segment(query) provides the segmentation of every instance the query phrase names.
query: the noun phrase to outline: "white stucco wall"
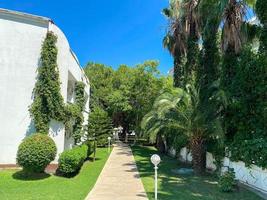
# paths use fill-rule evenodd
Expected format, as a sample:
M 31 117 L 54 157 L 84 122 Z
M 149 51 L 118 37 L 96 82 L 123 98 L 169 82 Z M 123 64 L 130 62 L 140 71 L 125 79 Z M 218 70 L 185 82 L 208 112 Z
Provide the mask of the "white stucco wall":
M 66 103 L 67 97 L 68 74 L 70 72 L 77 81 L 84 81 L 86 84 L 86 90 L 89 97 L 89 83 L 85 76 L 83 71 L 80 67 L 78 62 L 73 55 L 70 49 L 68 41 L 62 31 L 55 25 L 51 23 L 48 19 L 20 13 L 15 13 L 0 9 L 0 65 L 1 69 L 0 78 L 0 121 L 1 125 L 0 134 L 0 164 L 16 164 L 16 154 L 18 146 L 24 138 L 34 132 L 34 126 L 31 120 L 28 109 L 31 104 L 33 99 L 32 93 L 36 81 L 37 69 L 40 57 L 41 46 L 48 30 L 54 32 L 58 37 L 57 48 L 58 46 L 58 65 L 60 74 L 61 88 L 61 93 Z M 50 124 L 50 135 L 57 144 L 58 154 L 64 150 L 64 146 L 71 146 L 72 139 L 65 139 L 65 135 L 64 124 L 53 121 Z M 85 114 L 85 120 L 89 117 Z M 89 107 L 89 98 L 87 104 Z M 88 106 L 85 110 L 89 110 Z

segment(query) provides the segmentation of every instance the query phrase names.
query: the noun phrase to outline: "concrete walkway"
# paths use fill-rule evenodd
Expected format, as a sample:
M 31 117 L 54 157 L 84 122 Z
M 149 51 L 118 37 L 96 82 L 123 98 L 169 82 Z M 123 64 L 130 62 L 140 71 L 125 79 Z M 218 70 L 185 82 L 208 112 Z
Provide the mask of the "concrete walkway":
M 148 200 L 135 163 L 133 155 L 130 148 L 126 145 L 121 143 L 117 143 L 114 147 L 109 158 L 102 171 L 94 187 L 91 191 L 86 198 L 86 200 Z

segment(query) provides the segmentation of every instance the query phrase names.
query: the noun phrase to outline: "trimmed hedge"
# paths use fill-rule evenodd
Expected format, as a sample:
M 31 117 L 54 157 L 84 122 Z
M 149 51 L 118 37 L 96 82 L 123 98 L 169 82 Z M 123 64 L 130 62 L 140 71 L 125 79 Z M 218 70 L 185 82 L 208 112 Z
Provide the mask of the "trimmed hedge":
M 59 162 L 59 166 L 58 168 L 60 172 L 66 175 L 74 174 L 74 173 L 78 172 L 83 164 L 85 159 L 87 158 L 88 146 L 84 144 L 84 145 L 79 146 L 75 147 L 72 149 L 64 151 L 61 155 L 60 153 Z
M 57 152 L 56 145 L 52 138 L 51 139 L 48 135 L 42 134 L 35 134 L 26 138 L 25 138 L 19 146 L 17 153 L 17 161 L 18 165 L 22 166 L 24 170 L 31 172 L 37 172 L 35 173 L 43 172 L 48 164 L 55 159 L 56 153 Z

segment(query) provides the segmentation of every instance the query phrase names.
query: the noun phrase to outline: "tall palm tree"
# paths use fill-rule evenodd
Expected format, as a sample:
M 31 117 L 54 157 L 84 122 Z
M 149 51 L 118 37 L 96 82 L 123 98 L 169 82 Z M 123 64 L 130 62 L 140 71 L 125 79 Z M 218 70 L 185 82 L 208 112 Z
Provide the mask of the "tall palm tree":
M 186 54 L 186 37 L 182 20 L 180 11 L 181 7 L 181 3 L 180 0 L 170 0 L 170 4 L 168 8 L 163 9 L 163 13 L 167 18 L 169 22 L 166 35 L 163 40 L 163 46 L 170 52 L 174 59 L 174 86 L 177 87 L 181 87 L 183 84 L 183 73 L 182 60 L 183 58 Z
M 203 108 L 200 108 L 199 94 L 198 90 L 191 86 L 192 85 L 187 85 L 185 90 L 178 88 L 168 92 L 166 92 L 159 96 L 154 103 L 153 109 L 144 117 L 142 123 L 142 127 L 145 131 L 144 132 L 154 141 L 158 134 L 162 133 L 161 131 L 167 128 L 172 128 L 188 136 L 193 159 L 193 166 L 194 170 L 197 174 L 201 174 L 205 171 L 206 163 L 206 140 L 210 138 L 218 139 L 222 138 L 223 132 L 220 125 L 218 118 L 209 118 L 209 116 L 202 112 Z
M 242 39 L 243 41 L 242 34 L 242 25 L 244 21 L 244 17 L 246 13 L 246 6 L 244 1 L 236 0 L 228 0 L 227 4 L 224 5 L 223 21 L 224 21 L 223 29 L 222 34 L 222 48 L 224 52 L 229 48 L 233 50 L 237 55 L 240 51 L 242 46 Z M 226 2 L 222 1 L 222 4 Z
M 185 78 L 186 84 L 191 81 L 195 80 L 196 74 L 197 69 L 198 71 L 199 65 L 199 55 L 200 51 L 199 47 L 200 31 L 201 26 L 200 25 L 200 19 L 199 12 L 198 12 L 200 0 L 184 0 L 182 6 L 183 17 L 185 22 L 184 21 L 185 30 L 187 37 L 187 53 L 185 67 Z

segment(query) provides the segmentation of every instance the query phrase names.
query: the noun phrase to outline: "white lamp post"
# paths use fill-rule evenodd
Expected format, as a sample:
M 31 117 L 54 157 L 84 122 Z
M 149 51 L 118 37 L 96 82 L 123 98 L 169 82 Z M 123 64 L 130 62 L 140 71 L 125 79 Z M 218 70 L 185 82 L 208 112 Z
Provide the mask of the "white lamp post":
M 156 154 L 155 154 L 151 156 L 151 161 L 154 165 L 155 173 L 155 200 L 157 200 L 157 173 L 158 165 L 161 161 L 160 156 Z
M 110 145 L 111 141 L 111 137 L 108 137 L 108 152 L 110 152 L 110 147 L 111 143 Z

